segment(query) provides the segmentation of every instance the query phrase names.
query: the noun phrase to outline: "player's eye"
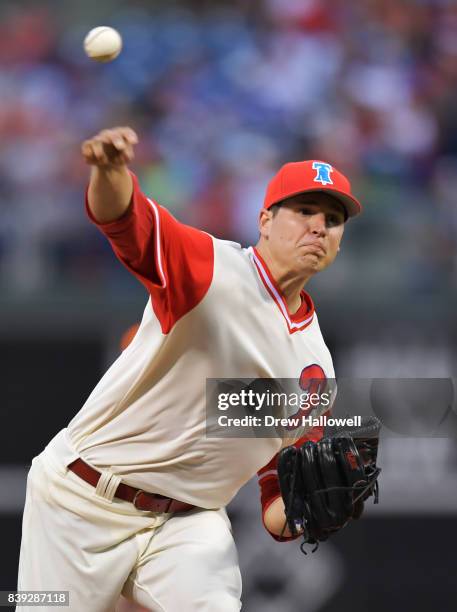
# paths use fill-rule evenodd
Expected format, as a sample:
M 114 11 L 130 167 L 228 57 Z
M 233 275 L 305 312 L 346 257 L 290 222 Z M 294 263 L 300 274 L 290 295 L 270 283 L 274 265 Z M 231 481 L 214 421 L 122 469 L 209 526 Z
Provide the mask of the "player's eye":
M 343 218 L 338 215 L 334 215 L 332 214 L 326 216 L 326 222 L 328 227 L 334 227 L 342 224 L 343 222 Z
M 300 209 L 300 213 L 306 216 L 310 216 L 310 215 L 314 214 L 315 211 L 312 208 L 308 207 L 301 207 Z

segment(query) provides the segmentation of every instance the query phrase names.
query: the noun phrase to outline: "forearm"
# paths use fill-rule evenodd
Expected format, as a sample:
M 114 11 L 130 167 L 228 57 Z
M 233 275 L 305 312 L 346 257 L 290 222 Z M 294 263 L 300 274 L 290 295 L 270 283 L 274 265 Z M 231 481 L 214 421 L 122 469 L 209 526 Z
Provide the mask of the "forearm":
M 265 512 L 264 519 L 265 527 L 273 534 L 277 536 L 288 537 L 292 537 L 292 535 L 287 525 L 284 529 L 286 519 L 282 497 L 277 497 L 270 505 Z
M 98 223 L 107 223 L 119 219 L 126 211 L 130 203 L 133 191 L 133 181 L 126 165 L 115 166 L 92 167 L 88 191 L 88 203 L 90 211 Z
M 129 127 L 118 127 L 103 130 L 93 137 L 83 142 L 81 146 L 81 152 L 86 163 L 92 166 L 91 174 L 88 192 L 88 203 L 89 209 L 96 222 L 103 224 L 117 220 L 127 211 L 133 192 L 133 182 L 127 166 L 134 159 L 134 147 L 138 142 L 138 138 L 135 132 Z

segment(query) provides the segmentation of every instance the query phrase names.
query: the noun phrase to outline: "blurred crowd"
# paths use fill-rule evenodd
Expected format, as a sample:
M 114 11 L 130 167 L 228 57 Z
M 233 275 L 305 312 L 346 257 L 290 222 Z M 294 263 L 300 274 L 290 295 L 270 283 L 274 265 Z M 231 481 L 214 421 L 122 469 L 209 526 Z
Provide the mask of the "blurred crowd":
M 82 204 L 89 171 L 80 160 L 80 142 L 105 127 L 131 124 L 141 137 L 134 166 L 144 190 L 184 221 L 217 235 L 247 244 L 257 241 L 256 221 L 267 181 L 284 161 L 314 158 L 330 161 L 352 178 L 354 190 L 365 205 L 366 213 L 349 228 L 341 263 L 331 281 L 342 291 L 373 292 L 378 288 L 397 299 L 433 293 L 443 299 L 457 289 L 457 49 L 457 4 L 450 0 L 367 0 L 363 2 L 336 0 L 254 0 L 243 2 L 132 3 L 113 9 L 103 21 L 65 19 L 64 3 L 3 4 L 0 26 L 0 287 L 11 295 L 32 295 L 40 291 L 58 291 L 70 286 L 81 291 L 118 290 L 126 278 L 102 237 L 87 222 Z M 119 58 L 109 64 L 92 63 L 82 52 L 84 33 L 99 24 L 115 26 L 122 33 L 125 48 Z

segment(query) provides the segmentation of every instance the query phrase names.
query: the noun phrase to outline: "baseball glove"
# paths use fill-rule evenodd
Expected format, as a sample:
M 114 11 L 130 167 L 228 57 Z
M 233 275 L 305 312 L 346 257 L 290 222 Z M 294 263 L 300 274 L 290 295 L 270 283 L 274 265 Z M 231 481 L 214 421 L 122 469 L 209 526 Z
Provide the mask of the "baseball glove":
M 281 493 L 285 506 L 286 519 L 283 532 L 287 525 L 294 536 L 301 534 L 305 537 L 300 549 L 306 554 L 303 545 L 307 543 L 315 545 L 314 552 L 321 541 L 325 541 L 330 535 L 345 526 L 350 519 L 359 519 L 363 512 L 365 500 L 373 494 L 374 503 L 378 503 L 379 490 L 377 480 L 381 470 L 376 465 L 380 426 L 379 420 L 374 417 L 362 418 L 362 426 L 354 430 L 327 430 L 323 438 L 317 442 L 308 441 L 299 448 L 289 446 L 280 451 L 278 461 L 278 475 Z

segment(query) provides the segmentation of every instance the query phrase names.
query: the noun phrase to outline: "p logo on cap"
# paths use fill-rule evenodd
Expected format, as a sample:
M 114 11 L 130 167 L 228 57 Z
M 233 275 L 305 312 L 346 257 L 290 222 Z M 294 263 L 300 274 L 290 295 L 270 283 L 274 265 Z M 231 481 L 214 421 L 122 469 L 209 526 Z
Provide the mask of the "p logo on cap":
M 316 175 L 313 181 L 323 184 L 321 185 L 334 184 L 329 174 L 334 171 L 330 164 L 323 162 L 313 161 L 312 168 L 316 171 Z

